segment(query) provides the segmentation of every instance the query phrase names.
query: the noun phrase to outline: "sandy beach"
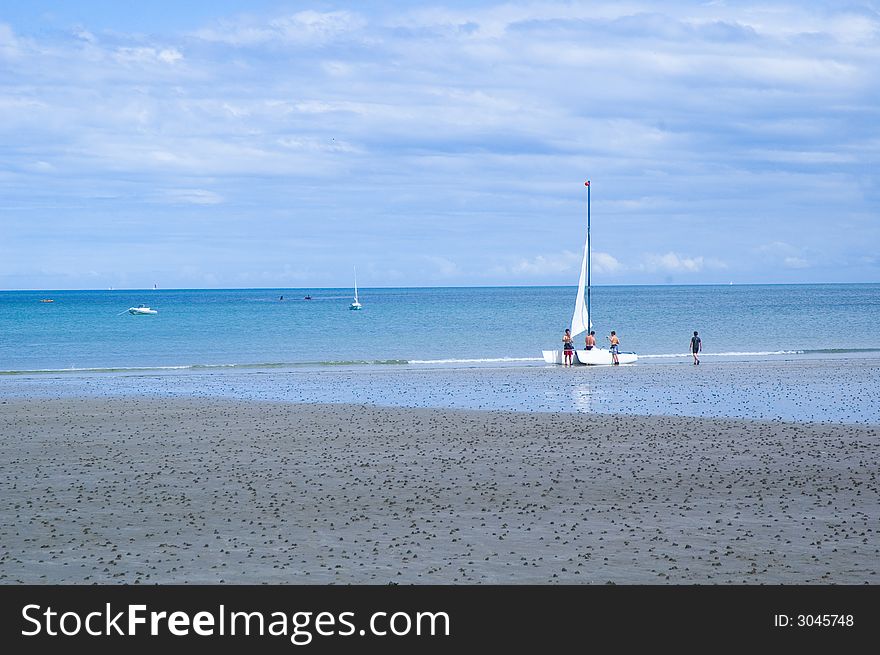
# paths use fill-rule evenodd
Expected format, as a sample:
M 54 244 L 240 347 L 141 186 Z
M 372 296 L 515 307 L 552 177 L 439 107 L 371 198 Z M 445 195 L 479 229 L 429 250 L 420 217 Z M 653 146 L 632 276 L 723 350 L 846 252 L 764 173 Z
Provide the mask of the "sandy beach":
M 880 468 L 880 427 L 693 417 L 651 417 L 283 403 L 211 398 L 6 398 L 0 404 L 0 582 L 5 583 L 687 583 L 876 583 L 880 559 L 878 472 Z

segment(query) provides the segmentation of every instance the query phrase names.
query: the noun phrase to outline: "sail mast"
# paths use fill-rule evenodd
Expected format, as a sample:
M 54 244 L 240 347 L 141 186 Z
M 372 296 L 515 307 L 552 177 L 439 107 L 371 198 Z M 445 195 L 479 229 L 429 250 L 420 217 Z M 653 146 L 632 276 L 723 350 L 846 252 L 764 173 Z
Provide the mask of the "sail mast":
M 571 325 L 570 331 L 573 338 L 577 336 L 585 331 L 589 331 L 590 323 L 590 319 L 587 307 L 585 303 L 586 296 L 585 291 L 588 287 L 587 281 L 588 273 L 589 241 L 589 228 L 587 238 L 584 243 L 584 249 L 578 285 L 578 290 Z
M 592 324 L 591 319 L 591 255 L 590 232 L 590 182 L 588 179 L 585 183 L 588 191 L 588 211 L 587 234 L 587 312 L 588 322 L 587 329 L 588 333 Z

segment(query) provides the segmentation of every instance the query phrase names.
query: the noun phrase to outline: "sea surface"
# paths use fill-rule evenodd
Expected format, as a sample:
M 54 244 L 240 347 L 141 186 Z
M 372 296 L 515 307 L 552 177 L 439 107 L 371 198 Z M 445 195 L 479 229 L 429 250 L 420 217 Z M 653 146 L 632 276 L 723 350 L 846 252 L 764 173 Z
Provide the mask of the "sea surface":
M 575 287 L 480 287 L 472 288 L 361 288 L 362 311 L 348 311 L 353 294 L 347 289 L 128 290 L 77 291 L 0 291 L 0 374 L 17 375 L 44 372 L 171 370 L 355 367 L 542 366 L 541 349 L 558 348 L 572 314 Z M 880 284 L 818 284 L 806 285 L 630 286 L 595 287 L 592 293 L 593 323 L 601 345 L 612 328 L 621 336 L 621 350 L 639 353 L 639 366 L 687 361 L 687 348 L 692 331 L 698 330 L 703 340 L 704 361 L 737 361 L 785 357 L 826 358 L 880 355 Z M 143 303 L 159 311 L 156 315 L 134 316 L 126 309 Z

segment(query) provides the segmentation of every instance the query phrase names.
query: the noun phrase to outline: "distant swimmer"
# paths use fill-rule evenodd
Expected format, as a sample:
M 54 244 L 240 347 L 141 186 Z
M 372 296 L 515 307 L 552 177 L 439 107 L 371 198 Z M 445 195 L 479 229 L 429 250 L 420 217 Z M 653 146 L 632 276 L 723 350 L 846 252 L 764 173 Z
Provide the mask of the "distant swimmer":
M 612 355 L 613 365 L 619 365 L 618 353 L 620 340 L 617 336 L 615 331 L 611 331 L 610 336 L 605 338 L 608 338 L 610 342 L 610 350 Z
M 700 361 L 698 355 L 702 348 L 701 339 L 698 335 L 698 331 L 693 331 L 693 336 L 690 341 L 690 349 L 694 359 L 694 365 L 699 365 Z
M 310 295 L 307 295 L 303 298 L 306 300 L 310 300 L 312 299 Z
M 595 331 L 590 331 L 588 335 L 586 336 L 585 341 L 585 350 L 591 350 L 596 344 Z
M 572 357 L 574 350 L 570 329 L 566 329 L 563 338 L 564 366 L 572 366 Z

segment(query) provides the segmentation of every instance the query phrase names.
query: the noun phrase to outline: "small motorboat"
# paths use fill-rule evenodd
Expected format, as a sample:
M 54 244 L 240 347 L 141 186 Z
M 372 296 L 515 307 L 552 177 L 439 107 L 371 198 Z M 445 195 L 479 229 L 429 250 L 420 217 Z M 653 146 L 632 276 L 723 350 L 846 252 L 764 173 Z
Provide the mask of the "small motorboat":
M 40 301 L 38 302 L 45 303 L 52 303 L 55 301 L 52 299 L 40 299 Z
M 128 313 L 135 315 L 145 315 L 156 314 L 159 312 L 142 304 L 136 307 L 132 307 L 128 309 Z

